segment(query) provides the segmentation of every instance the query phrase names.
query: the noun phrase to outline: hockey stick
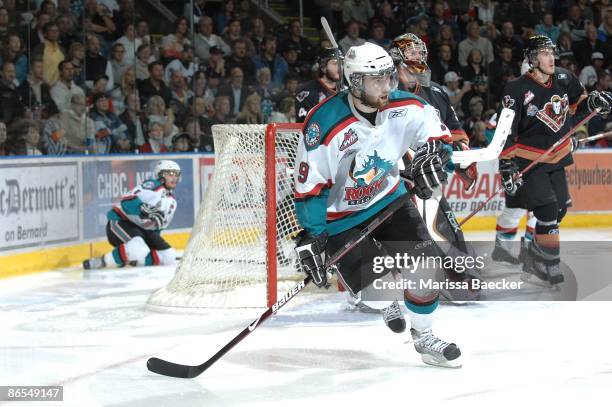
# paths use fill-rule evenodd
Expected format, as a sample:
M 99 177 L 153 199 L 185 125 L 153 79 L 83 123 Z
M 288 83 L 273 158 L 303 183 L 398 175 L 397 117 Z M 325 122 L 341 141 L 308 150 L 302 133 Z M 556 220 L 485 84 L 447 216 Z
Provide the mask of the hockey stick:
M 180 378 L 193 378 L 199 375 L 211 366 L 258 327 L 262 323 L 274 314 L 308 285 L 312 278 L 308 276 L 289 292 L 284 295 L 261 315 L 204 363 L 193 366 L 179 364 L 153 357 L 147 361 L 147 367 L 150 371 L 161 375 Z M 326 263 L 326 268 L 331 268 L 343 257 L 403 205 L 408 198 L 409 194 L 406 194 L 401 197 L 392 203 L 364 227 L 356 237 L 350 240 L 340 249 L 330 257 Z
M 605 138 L 612 138 L 612 131 L 608 131 L 606 132 L 600 133 L 596 135 L 591 136 L 579 139 L 579 143 L 585 143 L 599 140 Z
M 335 49 L 336 59 L 338 63 L 339 73 L 339 79 L 337 82 L 337 87 L 338 93 L 342 89 L 343 81 L 343 68 L 342 64 L 343 60 L 342 52 L 339 47 L 339 46 L 334 37 L 333 33 L 327 20 L 325 17 L 321 17 L 321 23 L 324 30 L 334 49 Z
M 573 127 L 561 138 L 545 151 L 514 177 L 515 180 L 519 178 L 534 167 L 536 165 L 540 163 L 545 157 L 570 138 L 572 134 L 576 132 L 581 126 L 587 122 L 599 112 L 599 109 L 595 109 L 589 113 L 589 114 Z M 478 207 L 459 223 L 459 227 L 464 224 L 486 206 L 486 204 L 492 200 L 504 187 L 499 186 L 487 199 L 479 204 Z

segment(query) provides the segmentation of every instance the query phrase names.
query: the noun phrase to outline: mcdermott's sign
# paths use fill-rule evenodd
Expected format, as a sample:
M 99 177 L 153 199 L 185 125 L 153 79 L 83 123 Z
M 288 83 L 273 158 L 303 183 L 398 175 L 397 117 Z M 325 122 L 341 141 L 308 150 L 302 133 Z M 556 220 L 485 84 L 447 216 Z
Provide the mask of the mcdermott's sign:
M 75 241 L 79 239 L 79 208 L 77 163 L 54 163 L 42 164 L 33 163 L 29 164 L 0 164 L 0 251 L 57 243 Z

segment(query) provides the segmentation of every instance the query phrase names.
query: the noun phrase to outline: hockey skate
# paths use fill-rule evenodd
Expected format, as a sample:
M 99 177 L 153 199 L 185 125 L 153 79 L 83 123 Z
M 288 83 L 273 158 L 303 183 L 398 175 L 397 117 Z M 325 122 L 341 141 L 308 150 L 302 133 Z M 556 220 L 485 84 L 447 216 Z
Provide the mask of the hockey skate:
M 520 279 L 526 282 L 549 287 L 562 283 L 564 281 L 564 277 L 561 272 L 559 262 L 545 261 L 546 255 L 535 242 L 530 242 L 525 254 L 525 260 L 522 267 L 523 273 Z M 532 280 L 532 276 L 537 277 L 540 281 Z
M 504 242 L 496 236 L 495 242 L 495 246 L 493 251 L 491 255 L 492 260 L 498 262 L 504 262 L 509 263 L 515 265 L 520 263 L 519 259 L 512 254 L 508 249 L 508 247 L 504 247 Z
M 87 270 L 94 269 L 100 269 L 106 267 L 104 256 L 100 256 L 102 257 L 96 257 L 83 261 L 83 268 Z
M 446 342 L 434 335 L 431 329 L 427 329 L 420 332 L 414 329 L 410 329 L 416 351 L 421 354 L 423 362 L 427 364 L 439 367 L 456 368 L 460 368 L 462 364 L 460 359 L 461 353 L 459 348 L 453 343 Z
M 357 311 L 365 313 L 380 313 L 381 311 L 377 309 L 372 308 L 364 303 L 361 299 L 361 292 L 356 294 L 352 294 L 347 289 L 345 292 L 348 305 L 347 310 L 350 311 Z
M 393 332 L 397 333 L 401 333 L 405 331 L 406 327 L 406 322 L 398 302 L 395 300 L 391 305 L 387 307 L 382 310 L 383 318 L 385 323 Z

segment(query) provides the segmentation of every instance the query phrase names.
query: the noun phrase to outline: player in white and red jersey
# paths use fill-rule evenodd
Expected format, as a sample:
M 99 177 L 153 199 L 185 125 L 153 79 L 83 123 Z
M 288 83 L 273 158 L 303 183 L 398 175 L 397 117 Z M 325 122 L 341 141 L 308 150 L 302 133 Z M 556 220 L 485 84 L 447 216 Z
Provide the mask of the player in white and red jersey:
M 115 249 L 101 257 L 92 258 L 84 261 L 82 266 L 86 269 L 96 269 L 106 267 L 121 267 L 129 264 L 141 266 L 174 264 L 176 260 L 176 252 L 161 235 L 161 231 L 170 225 L 177 207 L 177 203 L 173 193 L 180 178 L 180 167 L 176 162 L 168 160 L 160 160 L 154 169 L 155 179 L 147 180 L 127 193 L 107 214 L 108 221 L 106 229 L 107 239 Z
M 417 209 L 407 197 L 407 191 L 401 179 L 398 163 L 410 148 L 416 151 L 410 175 L 415 180 L 415 192 L 422 198 L 428 198 L 447 178 L 445 168 L 450 161 L 450 152 L 441 140 L 450 141 L 450 131 L 440 121 L 434 109 L 423 100 L 410 93 L 396 90 L 397 72 L 392 59 L 382 47 L 369 43 L 348 49 L 343 68 L 350 90 L 340 92 L 312 109 L 305 120 L 304 135 L 300 141 L 296 161 L 295 181 L 296 214 L 304 232 L 296 249 L 304 271 L 311 275 L 315 284 L 321 287 L 327 286 L 327 270 L 324 264 L 325 253 L 333 254 L 358 233 L 366 222 L 400 198 L 403 202 L 397 211 L 336 264 L 339 276 L 345 287 L 353 293 L 376 289 L 375 281 L 393 281 L 400 270 L 390 268 L 377 272 L 373 265 L 377 258 L 410 252 L 430 256 L 437 256 L 437 250 Z M 432 333 L 433 313 L 438 304 L 438 292 L 411 292 L 407 294 L 405 302 L 411 322 L 411 332 L 415 347 L 426 363 L 447 367 L 460 367 L 460 349 L 454 344 L 443 341 Z M 361 296 L 366 305 L 383 311 L 383 318 L 391 330 L 398 333 L 405 330 L 406 324 L 396 299 L 404 299 L 404 289 L 386 291 L 383 300 L 372 301 Z

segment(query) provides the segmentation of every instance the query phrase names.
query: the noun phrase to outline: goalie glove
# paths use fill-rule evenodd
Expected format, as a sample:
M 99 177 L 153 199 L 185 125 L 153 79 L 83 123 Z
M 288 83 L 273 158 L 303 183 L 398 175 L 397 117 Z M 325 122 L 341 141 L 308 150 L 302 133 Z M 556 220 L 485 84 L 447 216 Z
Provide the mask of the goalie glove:
M 521 177 L 515 178 L 519 175 L 519 170 L 517 165 L 514 161 L 506 159 L 499 160 L 499 170 L 502 180 L 502 185 L 506 193 L 510 196 L 514 196 L 519 188 L 523 185 L 523 181 Z
M 313 283 L 318 287 L 323 288 L 328 288 L 328 273 L 325 266 L 325 248 L 327 241 L 327 233 L 316 236 L 305 233 L 300 236 L 295 250 L 299 258 L 302 271 L 311 276 Z
M 146 203 L 143 203 L 140 208 L 140 219 L 147 219 L 151 221 L 155 224 L 155 229 L 161 230 L 165 224 L 166 216 L 164 212 L 162 211 L 160 207 L 151 205 Z
M 431 197 L 434 189 L 447 181 L 447 175 L 445 168 L 450 161 L 450 151 L 445 147 L 444 143 L 437 140 L 428 142 L 418 148 L 415 154 L 410 171 L 411 175 L 410 177 L 414 183 L 414 191 L 418 197 L 425 200 Z
M 606 91 L 599 91 L 595 90 L 590 92 L 587 99 L 587 104 L 590 111 L 594 110 L 599 109 L 599 115 L 605 116 L 609 114 L 612 110 L 612 92 Z

